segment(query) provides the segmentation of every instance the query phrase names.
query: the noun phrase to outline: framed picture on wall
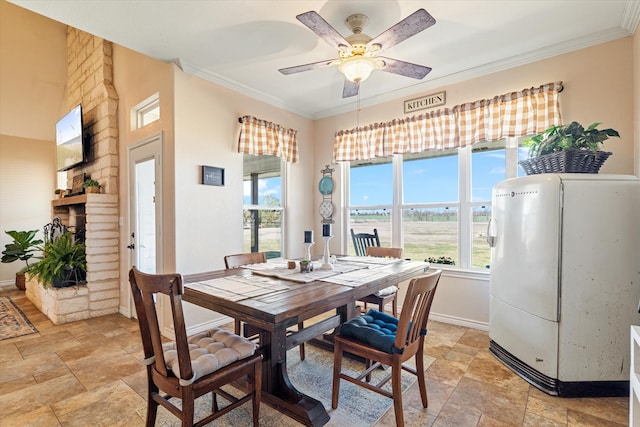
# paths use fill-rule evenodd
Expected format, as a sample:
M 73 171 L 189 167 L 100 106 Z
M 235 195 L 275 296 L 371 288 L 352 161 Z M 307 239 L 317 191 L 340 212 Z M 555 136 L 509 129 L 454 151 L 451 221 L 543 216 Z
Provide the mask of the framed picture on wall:
M 219 186 L 224 186 L 224 170 L 223 168 L 208 166 L 202 166 L 202 184 L 206 185 Z

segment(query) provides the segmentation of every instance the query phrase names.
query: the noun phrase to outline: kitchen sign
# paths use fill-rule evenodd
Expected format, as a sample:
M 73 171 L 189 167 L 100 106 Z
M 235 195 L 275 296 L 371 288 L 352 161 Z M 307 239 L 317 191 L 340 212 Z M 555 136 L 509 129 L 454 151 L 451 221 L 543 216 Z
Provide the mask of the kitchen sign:
M 446 103 L 446 93 L 447 92 L 443 91 L 438 93 L 432 94 L 422 97 L 404 101 L 404 112 L 405 114 L 438 106 L 445 105 Z

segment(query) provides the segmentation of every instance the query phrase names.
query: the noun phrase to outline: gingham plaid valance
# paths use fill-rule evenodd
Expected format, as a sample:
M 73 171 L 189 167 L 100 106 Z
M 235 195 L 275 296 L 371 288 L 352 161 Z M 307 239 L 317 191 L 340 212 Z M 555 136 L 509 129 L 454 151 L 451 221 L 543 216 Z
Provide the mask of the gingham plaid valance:
M 495 141 L 507 137 L 514 137 L 540 133 L 553 125 L 561 124 L 561 119 L 558 95 L 562 90 L 562 82 L 557 82 L 494 97 L 494 98 L 467 103 L 440 110 L 436 110 L 407 118 L 395 119 L 386 123 L 379 123 L 337 132 L 334 141 L 334 161 L 362 160 L 404 153 L 416 153 L 428 150 L 437 150 L 461 147 L 481 141 Z
M 237 152 L 256 155 L 275 155 L 280 157 L 286 161 L 295 163 L 299 161 L 297 145 L 297 131 L 293 129 L 286 129 L 277 124 L 250 116 L 244 116 L 240 117 L 241 125 Z

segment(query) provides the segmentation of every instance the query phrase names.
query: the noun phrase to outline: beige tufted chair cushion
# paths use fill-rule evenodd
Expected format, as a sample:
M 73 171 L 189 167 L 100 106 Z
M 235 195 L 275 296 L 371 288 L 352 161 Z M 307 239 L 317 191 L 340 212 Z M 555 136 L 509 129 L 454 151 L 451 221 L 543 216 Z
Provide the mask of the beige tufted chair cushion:
M 190 336 L 188 339 L 192 368 L 195 377 L 181 379 L 181 385 L 187 385 L 196 380 L 236 361 L 253 355 L 257 346 L 252 342 L 242 337 L 225 330 L 215 328 L 210 330 Z M 179 376 L 179 362 L 175 342 L 162 344 L 166 366 Z

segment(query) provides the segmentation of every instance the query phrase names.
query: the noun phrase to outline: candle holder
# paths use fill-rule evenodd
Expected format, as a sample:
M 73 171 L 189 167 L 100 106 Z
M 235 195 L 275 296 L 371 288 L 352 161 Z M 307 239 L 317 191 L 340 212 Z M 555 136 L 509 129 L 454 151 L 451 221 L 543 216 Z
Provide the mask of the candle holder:
M 319 268 L 322 270 L 333 270 L 334 266 L 330 263 L 329 242 L 329 240 L 333 237 L 331 236 L 323 236 L 324 244 L 324 250 L 323 263 L 321 267 Z
M 311 261 L 311 254 L 310 249 L 312 245 L 314 245 L 315 242 L 307 242 L 309 243 L 305 243 L 306 248 L 305 255 L 304 259 Z

